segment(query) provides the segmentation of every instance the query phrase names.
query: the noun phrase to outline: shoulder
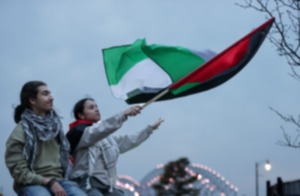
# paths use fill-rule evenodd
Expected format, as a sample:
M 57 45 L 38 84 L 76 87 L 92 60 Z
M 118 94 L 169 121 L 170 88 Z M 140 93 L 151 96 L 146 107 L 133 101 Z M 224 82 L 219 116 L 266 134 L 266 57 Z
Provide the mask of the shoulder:
M 24 130 L 22 125 L 20 121 L 16 126 L 13 131 L 14 134 L 19 135 L 23 135 L 24 137 Z
M 72 137 L 74 135 L 82 134 L 86 128 L 90 126 L 91 125 L 85 124 L 80 124 L 78 125 L 77 125 L 73 128 L 68 131 L 67 135 L 68 137 Z
M 81 124 L 77 125 L 73 128 L 68 131 L 66 135 L 66 136 L 69 141 L 74 141 L 72 142 L 78 143 L 82 136 L 84 132 L 87 127 L 91 126 L 92 125 L 84 124 Z
M 87 127 L 91 125 L 85 124 L 78 124 L 80 125 L 76 125 L 74 128 L 70 129 L 66 135 L 67 138 L 70 144 L 71 148 L 71 154 L 73 154 L 84 132 Z
M 19 122 L 15 127 L 12 132 L 8 139 L 9 140 L 15 140 L 24 141 L 25 139 L 25 135 L 23 127 L 21 124 L 21 122 Z

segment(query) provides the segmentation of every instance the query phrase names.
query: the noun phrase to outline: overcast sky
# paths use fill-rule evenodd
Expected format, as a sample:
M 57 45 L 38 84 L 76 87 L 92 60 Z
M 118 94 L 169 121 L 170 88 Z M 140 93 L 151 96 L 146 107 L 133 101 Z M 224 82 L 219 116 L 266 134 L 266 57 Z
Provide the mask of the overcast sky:
M 13 119 L 13 106 L 19 104 L 19 95 L 22 85 L 29 80 L 44 80 L 53 93 L 55 107 L 63 118 L 64 130 L 68 130 L 68 124 L 72 121 L 71 110 L 76 101 L 88 95 L 96 99 L 102 114 L 102 118 L 106 118 L 129 107 L 124 101 L 113 97 L 107 83 L 102 60 L 102 49 L 113 46 L 133 43 L 136 39 L 145 38 L 149 44 L 178 45 L 195 50 L 208 49 L 220 52 L 258 26 L 267 20 L 263 14 L 250 10 L 245 10 L 235 5 L 233 0 L 220 1 L 212 0 L 133 0 L 119 1 L 115 0 L 65 1 L 49 1 L 39 0 L 33 1 L 1 0 L 0 5 L 0 60 L 1 122 L 0 153 L 2 157 L 0 164 L 1 173 L 0 184 L 4 189 L 4 196 L 13 196 L 12 181 L 4 162 L 5 142 L 15 126 Z M 299 115 L 300 111 L 299 100 L 299 83 L 287 75 L 290 71 L 284 58 L 279 58 L 270 42 L 266 39 L 258 52 L 246 67 L 233 78 L 221 86 L 205 92 L 174 100 L 154 103 L 147 107 L 140 116 L 129 119 L 116 134 L 134 133 L 161 116 L 165 120 L 160 129 L 139 147 L 121 156 L 118 165 L 118 172 L 140 180 L 160 163 L 166 163 L 184 156 L 194 163 L 199 163 L 216 170 L 239 189 L 238 195 L 254 196 L 255 190 L 255 163 L 269 159 L 273 167 L 270 172 L 264 172 L 262 165 L 259 169 L 260 193 L 265 196 L 265 181 L 269 179 L 273 184 L 280 175 L 284 181 L 299 179 L 299 168 L 300 162 L 299 149 L 285 148 L 275 143 L 282 138 L 281 125 L 288 129 L 292 129 L 267 107 L 271 106 L 285 114 Z

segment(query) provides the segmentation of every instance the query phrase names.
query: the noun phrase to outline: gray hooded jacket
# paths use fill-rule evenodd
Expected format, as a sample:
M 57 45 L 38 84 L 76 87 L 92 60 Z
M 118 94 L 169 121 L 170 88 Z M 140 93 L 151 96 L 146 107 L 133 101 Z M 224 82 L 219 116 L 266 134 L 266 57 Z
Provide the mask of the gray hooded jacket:
M 153 131 L 150 126 L 149 126 L 133 135 L 113 136 L 111 134 L 118 130 L 127 119 L 122 113 L 116 115 L 103 121 L 100 121 L 90 126 L 86 127 L 80 140 L 73 154 L 75 160 L 71 174 L 71 180 L 88 174 L 87 184 L 85 188 L 88 189 L 92 188 L 89 182 L 89 178 L 93 176 L 97 179 L 102 183 L 110 187 L 110 190 L 115 187 L 116 183 L 117 173 L 116 165 L 120 153 L 123 153 L 137 146 L 147 139 Z

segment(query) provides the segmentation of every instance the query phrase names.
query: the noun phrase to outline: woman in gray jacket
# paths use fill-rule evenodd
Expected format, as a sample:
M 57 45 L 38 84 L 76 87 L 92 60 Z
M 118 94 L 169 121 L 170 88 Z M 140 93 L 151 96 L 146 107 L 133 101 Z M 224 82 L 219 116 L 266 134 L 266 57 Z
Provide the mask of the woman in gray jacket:
M 70 124 L 70 129 L 67 136 L 71 146 L 71 153 L 74 159 L 74 163 L 70 178 L 74 180 L 88 193 L 89 196 L 118 196 L 124 195 L 122 191 L 116 188 L 116 181 L 117 177 L 116 166 L 119 155 L 137 146 L 147 139 L 154 130 L 158 128 L 163 121 L 160 117 L 153 125 L 149 125 L 142 130 L 133 135 L 113 136 L 111 134 L 118 130 L 127 119 L 130 116 L 135 116 L 141 113 L 142 106 L 134 106 L 105 120 L 101 121 L 101 116 L 97 105 L 93 99 L 89 98 L 84 98 L 76 103 L 73 110 L 73 113 L 76 120 Z

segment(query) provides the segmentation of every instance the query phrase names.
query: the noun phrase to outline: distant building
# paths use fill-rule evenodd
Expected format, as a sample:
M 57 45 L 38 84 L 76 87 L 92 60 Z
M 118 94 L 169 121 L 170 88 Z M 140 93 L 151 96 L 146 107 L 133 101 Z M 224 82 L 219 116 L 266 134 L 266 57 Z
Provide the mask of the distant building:
M 281 195 L 292 196 L 296 196 L 300 195 L 300 179 L 292 181 L 283 182 L 283 181 L 280 176 L 277 179 L 277 183 L 273 185 L 272 186 L 270 181 L 267 181 L 267 196 L 276 196 Z

